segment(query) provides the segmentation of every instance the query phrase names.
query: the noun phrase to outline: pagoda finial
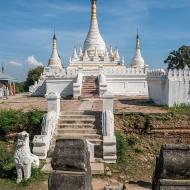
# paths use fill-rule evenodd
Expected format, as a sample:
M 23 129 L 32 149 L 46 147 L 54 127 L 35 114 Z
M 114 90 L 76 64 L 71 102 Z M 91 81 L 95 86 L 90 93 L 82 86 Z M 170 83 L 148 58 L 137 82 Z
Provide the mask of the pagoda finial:
M 137 27 L 137 31 L 136 42 L 136 49 L 140 49 L 140 39 L 138 29 Z
M 91 14 L 92 20 L 96 20 L 97 19 L 96 12 L 97 12 L 96 9 L 97 9 L 96 4 L 97 0 L 91 0 L 92 6 L 92 10 Z
M 57 40 L 55 31 L 54 30 L 53 43 L 53 49 L 56 49 L 57 47 Z
M 2 63 L 2 73 L 4 73 L 4 65 Z

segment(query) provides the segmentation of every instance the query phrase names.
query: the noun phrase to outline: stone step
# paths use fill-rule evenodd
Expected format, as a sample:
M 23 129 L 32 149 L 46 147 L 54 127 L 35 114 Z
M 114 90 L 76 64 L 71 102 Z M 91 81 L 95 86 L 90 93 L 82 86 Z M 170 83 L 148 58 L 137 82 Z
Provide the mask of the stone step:
M 64 139 L 78 139 L 76 138 L 83 139 L 100 139 L 101 137 L 101 135 L 95 134 L 82 134 L 74 133 L 70 134 L 70 133 L 65 134 L 67 133 L 61 134 L 58 133 L 56 136 L 56 139 L 61 139 L 59 138 Z
M 61 119 L 95 119 L 95 116 L 93 115 L 62 115 L 61 113 L 60 118 Z
M 96 119 L 94 118 L 82 119 L 78 119 L 78 118 L 73 120 L 72 118 L 70 119 L 64 119 L 60 118 L 59 120 L 59 124 L 69 124 L 73 123 L 78 124 L 93 124 L 94 123 Z
M 58 126 L 60 127 L 58 128 L 66 128 L 64 129 L 68 128 L 68 129 L 72 128 L 76 129 L 77 128 L 87 128 L 85 129 L 91 128 L 95 128 L 94 124 L 88 124 L 90 123 L 86 124 L 77 124 L 73 123 L 67 124 L 61 124 L 61 122 Z
M 93 83 L 88 84 L 90 83 L 84 83 L 83 82 L 82 87 L 96 87 L 97 85 Z
M 90 163 L 91 167 L 92 176 L 93 175 L 99 175 L 104 173 L 104 163 L 100 163 L 96 162 L 98 163 Z M 42 169 L 42 173 L 43 172 L 47 174 L 51 173 L 53 171 L 51 165 L 52 158 L 50 157 L 46 159 L 46 163 Z M 96 161 L 96 158 L 95 159 Z
M 97 89 L 82 89 L 82 91 L 80 92 L 84 93 L 88 93 L 88 92 L 92 93 L 92 92 L 96 93 L 97 91 Z
M 69 112 L 65 111 L 63 111 L 59 114 L 62 115 L 94 115 L 94 112 L 90 111 L 67 111 Z
M 71 135 L 58 135 L 57 134 L 56 139 L 85 139 L 92 143 L 96 145 L 101 145 L 102 144 L 102 140 L 101 137 L 100 139 L 101 135 L 99 135 L 99 138 L 91 138 L 93 139 L 89 138 L 85 138 L 81 136 L 80 137 L 77 133 L 75 136 Z
M 97 89 L 97 86 L 93 85 L 95 86 L 84 85 L 83 87 L 82 85 L 82 89 Z
M 90 129 L 82 128 L 78 129 L 68 128 L 61 128 L 57 129 L 57 134 L 96 134 L 99 132 L 95 129 Z
M 96 92 L 96 94 L 83 94 L 82 93 L 81 98 L 99 98 L 99 96 Z
M 91 169 L 92 175 L 99 175 L 104 174 L 104 164 L 102 163 L 91 163 Z
M 97 93 L 97 89 L 82 89 L 81 93 L 89 93 L 87 92 L 94 93 L 92 92 Z
M 148 133 L 152 134 L 156 133 L 159 134 L 157 133 L 162 134 L 168 134 L 166 133 L 171 134 L 190 134 L 190 129 L 186 130 L 182 129 L 153 129 Z

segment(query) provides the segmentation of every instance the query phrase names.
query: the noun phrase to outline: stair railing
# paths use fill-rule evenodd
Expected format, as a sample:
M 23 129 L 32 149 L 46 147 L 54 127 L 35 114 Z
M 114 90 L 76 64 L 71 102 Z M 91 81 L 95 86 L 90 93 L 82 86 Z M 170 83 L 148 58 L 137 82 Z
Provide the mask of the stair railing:
M 52 92 L 47 95 L 46 95 L 48 106 L 48 113 L 44 115 L 42 123 L 42 126 L 41 135 L 38 135 L 34 136 L 33 143 L 33 153 L 38 156 L 39 156 L 40 159 L 46 159 L 48 151 L 49 151 L 51 142 L 55 133 L 56 128 L 58 124 L 58 121 L 60 113 L 60 94 Z
M 99 96 L 102 97 L 104 93 L 106 93 L 108 89 L 108 86 L 105 75 L 103 74 L 104 73 L 100 74 L 98 78 L 99 80 L 99 86 L 98 84 L 99 88 Z
M 73 95 L 74 99 L 78 99 L 81 95 L 82 86 L 83 74 L 82 73 L 78 73 L 76 81 L 77 82 L 73 84 Z

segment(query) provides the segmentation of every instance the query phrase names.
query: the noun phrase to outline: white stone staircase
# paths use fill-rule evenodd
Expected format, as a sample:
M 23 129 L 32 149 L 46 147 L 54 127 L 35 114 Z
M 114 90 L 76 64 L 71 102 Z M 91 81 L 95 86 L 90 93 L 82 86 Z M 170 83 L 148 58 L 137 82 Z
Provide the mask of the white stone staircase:
M 103 148 L 101 125 L 101 114 L 96 112 L 86 111 L 69 111 L 67 112 L 61 112 L 60 115 L 58 126 L 55 134 L 50 146 L 50 149 L 48 153 L 48 157 L 47 161 L 50 166 L 50 161 L 55 147 L 55 143 L 57 139 L 75 139 L 81 138 L 85 139 L 94 144 L 94 156 L 95 158 L 93 163 L 91 163 L 92 173 L 95 174 L 100 174 L 104 173 L 104 166 L 102 158 L 103 158 Z M 51 167 L 49 166 L 45 166 L 49 168 Z
M 83 76 L 82 88 L 81 93 L 81 97 L 84 98 L 95 98 L 99 97 L 98 91 L 98 87 L 96 83 L 97 77 L 91 76 L 86 77 L 88 76 L 84 77 Z

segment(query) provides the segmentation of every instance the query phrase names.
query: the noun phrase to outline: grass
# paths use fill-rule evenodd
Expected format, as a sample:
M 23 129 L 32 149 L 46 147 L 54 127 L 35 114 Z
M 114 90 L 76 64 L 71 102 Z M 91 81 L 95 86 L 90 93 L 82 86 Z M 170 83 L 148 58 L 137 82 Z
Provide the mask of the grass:
M 186 115 L 190 117 L 190 104 L 182 104 L 178 106 L 177 105 L 173 107 L 167 109 L 169 110 L 169 111 L 176 114 L 181 114 L 179 115 L 183 114 L 181 115 Z
M 33 168 L 32 171 L 32 175 L 30 179 L 26 181 L 21 182 L 20 184 L 16 184 L 16 170 L 15 166 L 13 162 L 14 144 L 14 142 L 11 143 L 9 142 L 0 141 L 0 189 L 7 190 L 11 190 L 9 189 L 15 190 L 20 189 L 18 190 L 32 189 L 36 189 L 36 188 L 44 190 L 48 188 L 47 187 L 48 176 L 42 173 L 41 170 L 43 163 L 41 163 L 41 167 L 38 169 Z

